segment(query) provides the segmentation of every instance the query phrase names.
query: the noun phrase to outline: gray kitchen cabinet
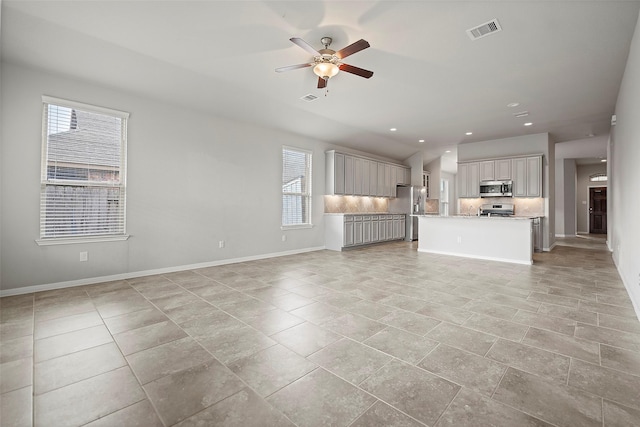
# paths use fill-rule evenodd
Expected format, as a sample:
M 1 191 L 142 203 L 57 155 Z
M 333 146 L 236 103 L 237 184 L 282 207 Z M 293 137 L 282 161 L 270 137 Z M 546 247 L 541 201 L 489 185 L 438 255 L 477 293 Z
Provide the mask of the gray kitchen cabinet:
M 512 163 L 511 159 L 496 159 L 495 162 L 495 180 L 511 180 L 512 176 L 511 169 Z
M 334 150 L 330 150 L 325 153 L 326 165 L 326 195 L 346 195 L 380 197 L 396 197 L 396 185 L 410 184 L 410 169 L 401 165 L 383 162 L 355 155 L 339 153 Z
M 345 247 L 354 245 L 354 224 L 353 217 L 349 216 L 345 216 L 344 221 L 344 245 Z
M 377 215 L 373 215 L 372 217 L 371 215 L 371 242 L 376 242 L 380 240 L 379 237 L 379 231 L 378 226 L 379 220 Z
M 376 196 L 381 197 L 383 197 L 385 192 L 385 164 L 380 162 L 377 163 L 378 167 L 378 171 L 377 188 Z
M 534 157 L 527 157 L 527 197 L 542 197 L 542 160 L 540 156 Z
M 370 186 L 370 161 L 362 158 L 362 195 L 369 196 L 371 195 Z
M 387 241 L 404 239 L 405 235 L 405 215 L 393 214 L 327 214 L 325 217 L 325 248 L 332 250 L 341 250 L 345 248 L 376 243 Z
M 325 156 L 326 166 L 326 193 L 332 195 L 345 195 L 345 155 L 334 151 L 328 151 Z
M 345 186 L 344 195 L 354 195 L 354 160 L 355 160 L 353 156 L 345 155 Z
M 479 197 L 479 180 L 480 164 L 477 162 L 471 162 L 467 163 L 463 163 L 458 165 L 458 193 L 460 198 L 475 198 Z
M 369 194 L 372 196 L 378 196 L 378 162 L 374 161 L 370 161 L 369 170 Z
M 387 215 L 385 220 L 386 226 L 386 240 L 390 240 L 394 239 L 393 228 L 393 215 Z
M 355 216 L 354 219 L 353 223 L 354 227 L 354 235 L 353 244 L 356 245 L 362 245 L 363 243 L 363 216 Z
M 383 196 L 387 197 L 391 197 L 391 165 L 389 164 L 384 164 L 384 187 L 383 192 L 384 190 Z
M 495 161 L 491 160 L 487 161 L 483 161 L 479 163 L 479 170 L 480 178 L 479 176 L 480 181 L 491 181 L 495 180 Z
M 512 163 L 513 197 L 542 197 L 542 156 L 530 156 L 532 157 L 513 158 Z
M 354 157 L 353 161 L 354 163 L 354 195 L 359 195 L 359 196 L 363 195 L 363 158 Z
M 386 240 L 387 233 L 386 232 L 386 216 L 382 215 L 379 216 L 378 227 L 378 237 L 379 237 L 378 241 L 382 241 Z
M 363 230 L 362 233 L 363 239 L 362 239 L 364 244 L 371 243 L 372 241 L 371 231 L 372 229 L 372 217 L 367 215 L 368 216 L 363 216 L 363 220 L 362 222 L 363 226 Z

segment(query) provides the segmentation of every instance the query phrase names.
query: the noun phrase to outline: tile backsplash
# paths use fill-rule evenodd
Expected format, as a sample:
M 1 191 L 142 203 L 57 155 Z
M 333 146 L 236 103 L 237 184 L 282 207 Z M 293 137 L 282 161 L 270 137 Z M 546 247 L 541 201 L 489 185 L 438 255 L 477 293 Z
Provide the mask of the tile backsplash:
M 324 195 L 324 213 L 384 213 L 388 212 L 388 199 L 380 197 L 343 196 L 333 195 Z
M 514 205 L 515 215 L 521 216 L 525 216 L 529 215 L 534 216 L 545 216 L 545 205 L 544 198 L 511 198 L 498 197 L 494 198 L 476 198 L 478 199 L 463 198 L 459 199 L 459 212 L 465 214 L 469 212 L 475 213 L 482 204 L 503 203 L 513 203 Z

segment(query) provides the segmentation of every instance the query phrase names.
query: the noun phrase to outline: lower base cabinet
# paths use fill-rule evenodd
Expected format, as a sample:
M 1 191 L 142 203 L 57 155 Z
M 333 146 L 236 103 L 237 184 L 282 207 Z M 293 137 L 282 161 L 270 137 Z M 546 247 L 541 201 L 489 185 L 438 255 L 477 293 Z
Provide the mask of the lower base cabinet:
M 334 214 L 329 214 L 325 216 L 325 248 L 333 250 L 341 250 L 345 248 L 358 246 L 394 240 L 402 240 L 405 236 L 405 215 L 389 214 L 368 215 Z

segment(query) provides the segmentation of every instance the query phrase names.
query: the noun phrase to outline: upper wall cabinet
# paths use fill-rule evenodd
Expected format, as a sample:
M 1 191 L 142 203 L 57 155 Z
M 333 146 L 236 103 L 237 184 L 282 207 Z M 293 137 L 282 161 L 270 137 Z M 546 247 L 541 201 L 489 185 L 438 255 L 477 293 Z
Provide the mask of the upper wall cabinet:
M 326 152 L 326 195 L 348 195 L 382 197 L 396 197 L 396 185 L 409 185 L 411 176 L 410 169 L 406 167 L 357 156 L 339 153 L 332 150 Z
M 467 163 L 458 164 L 458 197 L 463 198 L 475 198 L 479 197 L 479 182 L 481 165 L 480 162 L 471 162 Z
M 479 181 L 488 180 L 513 180 L 513 197 L 542 197 L 542 155 L 515 158 L 506 158 L 473 162 L 466 162 L 458 164 L 458 198 L 474 198 L 479 197 Z
M 512 159 L 513 183 L 513 197 L 542 197 L 542 156 L 532 156 L 530 157 L 516 158 Z
M 495 160 L 488 160 L 479 162 L 480 174 L 480 181 L 508 180 L 512 179 L 511 169 L 512 159 L 497 159 Z

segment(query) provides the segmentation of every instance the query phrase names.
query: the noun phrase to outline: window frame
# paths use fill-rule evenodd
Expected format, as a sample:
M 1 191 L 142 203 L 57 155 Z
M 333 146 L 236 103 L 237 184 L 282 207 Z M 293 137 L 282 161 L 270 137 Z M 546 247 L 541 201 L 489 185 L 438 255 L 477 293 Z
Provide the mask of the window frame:
M 130 114 L 126 112 L 79 102 L 43 95 L 42 100 L 42 135 L 40 179 L 39 228 L 39 237 L 35 242 L 41 246 L 65 244 L 122 241 L 128 239 L 126 213 L 127 149 L 128 121 Z M 120 163 L 118 171 L 118 184 L 87 180 L 59 179 L 50 179 L 48 175 L 49 166 L 48 161 L 48 151 L 49 147 L 48 134 L 49 113 L 47 109 L 50 105 L 114 117 L 121 119 L 120 154 Z M 119 209 L 119 216 L 122 220 L 122 227 L 116 233 L 67 235 L 63 236 L 45 236 L 45 220 L 46 206 L 43 199 L 47 186 L 64 185 L 85 188 L 118 188 L 122 205 Z
M 290 151 L 305 155 L 305 160 L 308 161 L 308 167 L 306 171 L 309 175 L 305 179 L 307 191 L 305 192 L 284 192 L 284 184 L 282 184 L 281 199 L 280 203 L 281 207 L 281 213 L 280 218 L 281 226 L 281 230 L 302 229 L 311 228 L 313 227 L 312 218 L 312 186 L 313 170 L 312 166 L 313 160 L 313 151 L 287 145 L 283 145 L 281 149 L 281 177 L 282 179 L 285 173 L 284 151 Z M 300 196 L 306 199 L 307 209 L 306 215 L 307 215 L 306 222 L 297 224 L 283 224 L 284 208 L 284 196 Z

